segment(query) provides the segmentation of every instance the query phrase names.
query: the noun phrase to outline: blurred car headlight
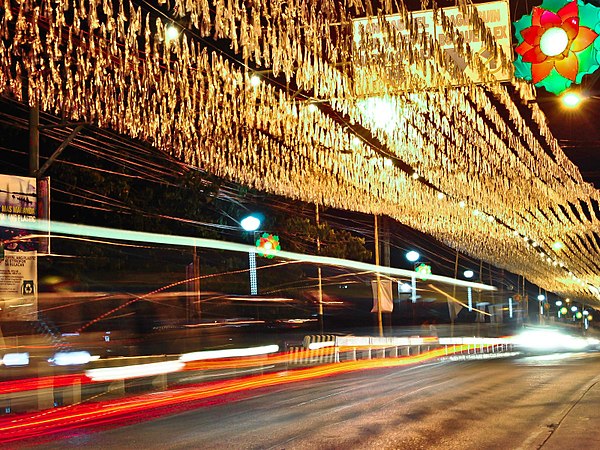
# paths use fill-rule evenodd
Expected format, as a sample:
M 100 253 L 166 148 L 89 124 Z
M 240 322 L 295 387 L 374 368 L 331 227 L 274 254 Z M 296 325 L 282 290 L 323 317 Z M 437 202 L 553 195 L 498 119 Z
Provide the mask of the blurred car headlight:
M 93 359 L 89 352 L 85 351 L 73 351 L 71 352 L 59 352 L 55 353 L 53 357 L 48 360 L 51 364 L 58 366 L 81 365 L 87 364 Z
M 5 354 L 1 360 L 1 363 L 6 366 L 25 366 L 29 364 L 29 353 L 24 352 L 22 353 L 9 353 Z

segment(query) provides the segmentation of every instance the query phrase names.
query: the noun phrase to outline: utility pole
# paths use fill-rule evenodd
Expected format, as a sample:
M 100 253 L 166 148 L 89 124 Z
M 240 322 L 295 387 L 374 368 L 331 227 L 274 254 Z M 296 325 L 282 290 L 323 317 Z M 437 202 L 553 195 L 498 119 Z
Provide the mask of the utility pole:
M 317 268 L 318 274 L 318 312 L 320 327 L 320 331 L 322 335 L 324 332 L 324 318 L 323 303 L 322 280 L 322 270 L 319 264 Z M 318 202 L 315 206 L 316 214 L 316 218 L 317 234 L 316 238 L 317 250 L 317 255 L 320 255 L 321 251 L 320 230 L 320 224 L 319 207 Z
M 196 313 L 197 317 L 196 318 L 198 322 L 201 320 L 201 302 L 200 279 L 200 261 L 198 252 L 196 246 L 194 246 L 193 255 L 193 267 L 194 289 L 194 294 L 192 298 L 192 309 L 188 302 L 187 315 L 187 319 L 190 324 L 192 317 L 192 311 Z
M 454 306 L 450 307 L 450 302 L 449 305 L 449 312 L 451 323 L 451 337 L 455 336 L 454 335 L 455 315 L 455 311 Z M 457 279 L 458 277 L 459 257 L 459 253 L 457 248 L 456 253 L 454 269 L 454 278 Z M 453 298 L 452 302 L 454 302 L 456 298 L 456 283 L 453 286 Z
M 378 271 L 376 274 L 377 298 L 377 312 L 379 336 L 383 338 L 382 310 L 381 312 L 381 297 L 382 293 L 380 279 L 380 274 Z M 375 246 L 375 265 L 380 266 L 379 243 L 378 216 L 375 213 L 374 218 L 374 224 Z
M 30 100 L 29 121 L 29 175 L 32 177 L 38 178 L 39 166 L 39 107 L 36 99 Z

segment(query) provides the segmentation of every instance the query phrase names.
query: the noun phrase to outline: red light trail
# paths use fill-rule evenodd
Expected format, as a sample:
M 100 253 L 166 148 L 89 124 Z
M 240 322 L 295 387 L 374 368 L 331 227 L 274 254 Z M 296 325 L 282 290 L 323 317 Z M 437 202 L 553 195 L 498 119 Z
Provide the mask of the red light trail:
M 115 400 L 73 405 L 35 413 L 22 414 L 12 418 L 0 420 L 0 442 L 11 442 L 63 433 L 89 426 L 113 426 L 122 425 L 127 422 L 144 420 L 182 410 L 204 406 L 227 400 L 218 397 L 230 394 L 287 384 L 362 370 L 398 367 L 420 363 L 447 355 L 468 351 L 469 345 L 458 345 L 426 352 L 419 355 L 394 358 L 348 361 L 292 370 L 282 371 L 236 379 L 191 385 L 162 392 L 144 394 Z M 0 383 L 0 393 L 15 392 L 17 383 L 35 390 L 40 387 L 40 380 L 36 379 L 16 381 L 14 386 L 9 383 Z M 76 380 L 85 382 L 84 376 L 47 377 L 46 383 L 65 386 Z M 271 357 L 253 358 L 253 365 L 262 360 L 272 363 L 280 359 L 288 360 L 289 354 L 281 354 Z M 201 364 L 192 362 L 189 369 L 196 370 L 201 367 L 205 368 L 206 361 Z M 218 367 L 226 367 L 234 361 L 227 361 L 225 365 Z

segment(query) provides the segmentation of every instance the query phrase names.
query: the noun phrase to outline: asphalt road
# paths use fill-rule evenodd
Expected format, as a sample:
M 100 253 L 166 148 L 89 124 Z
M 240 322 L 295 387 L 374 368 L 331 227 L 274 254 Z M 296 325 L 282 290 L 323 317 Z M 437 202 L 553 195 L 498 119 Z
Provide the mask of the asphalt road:
M 470 449 L 600 448 L 600 413 L 596 411 L 600 396 L 600 353 L 460 361 L 445 361 L 401 369 L 379 369 L 252 391 L 223 397 L 212 405 L 123 427 L 95 432 L 90 429 L 78 431 L 78 435 L 44 444 L 35 448 L 135 449 Z

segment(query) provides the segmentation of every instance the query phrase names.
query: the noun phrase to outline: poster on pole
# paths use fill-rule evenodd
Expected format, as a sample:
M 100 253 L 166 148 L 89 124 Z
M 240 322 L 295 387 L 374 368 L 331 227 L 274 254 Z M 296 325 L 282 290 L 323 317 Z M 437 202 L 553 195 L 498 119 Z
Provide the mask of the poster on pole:
M 37 251 L 5 251 L 4 257 L 0 262 L 0 317 L 2 321 L 30 321 L 37 320 Z
M 37 320 L 38 303 L 37 256 L 37 239 L 30 237 L 31 232 L 19 226 L 29 222 L 35 222 L 37 213 L 37 183 L 35 178 L 6 175 L 0 175 L 0 216 L 15 227 L 0 227 L 0 283 L 0 321 L 28 321 Z
M 373 296 L 373 307 L 371 311 L 373 313 L 378 312 L 378 305 L 381 305 L 381 311 L 385 313 L 393 312 L 393 306 L 392 281 L 388 279 L 379 280 L 379 289 L 377 285 L 378 281 L 374 280 L 371 281 L 372 290 Z M 378 303 L 378 295 L 379 291 L 381 294 L 381 299 Z

